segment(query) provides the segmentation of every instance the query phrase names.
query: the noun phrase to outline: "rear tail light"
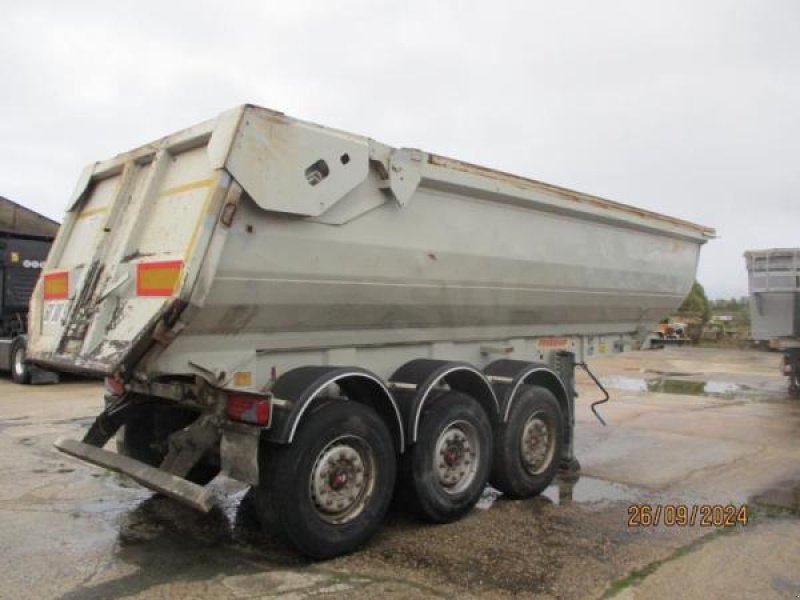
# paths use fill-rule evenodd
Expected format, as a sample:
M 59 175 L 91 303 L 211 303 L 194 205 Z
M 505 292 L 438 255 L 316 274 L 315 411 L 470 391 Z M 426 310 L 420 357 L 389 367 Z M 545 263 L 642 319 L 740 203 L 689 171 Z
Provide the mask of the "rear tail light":
M 172 296 L 177 286 L 183 267 L 183 261 L 177 260 L 173 261 L 147 262 L 137 264 L 136 291 L 138 296 L 161 297 L 165 297 Z
M 68 298 L 69 288 L 69 275 L 66 270 L 61 272 L 53 272 L 44 274 L 43 279 L 44 300 L 60 300 Z
M 228 392 L 227 403 L 227 415 L 232 420 L 253 424 L 266 427 L 270 425 L 272 408 L 270 398 L 252 394 L 237 392 Z
M 124 383 L 119 379 L 115 377 L 106 377 L 104 381 L 104 385 L 105 391 L 111 395 L 118 396 L 122 395 L 125 391 L 124 387 Z

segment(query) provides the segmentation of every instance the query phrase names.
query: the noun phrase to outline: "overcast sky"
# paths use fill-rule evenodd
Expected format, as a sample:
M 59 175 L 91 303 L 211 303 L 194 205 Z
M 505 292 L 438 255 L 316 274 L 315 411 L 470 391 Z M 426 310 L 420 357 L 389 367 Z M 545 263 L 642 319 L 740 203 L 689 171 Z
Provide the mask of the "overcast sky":
M 82 167 L 247 102 L 267 106 L 293 116 L 368 135 L 391 145 L 414 147 L 509 171 L 715 227 L 720 237 L 703 247 L 698 278 L 713 298 L 747 293 L 744 249 L 800 245 L 800 0 L 617 2 L 396 2 L 273 2 L 147 2 L 48 2 L 0 0 L 0 194 L 59 220 Z

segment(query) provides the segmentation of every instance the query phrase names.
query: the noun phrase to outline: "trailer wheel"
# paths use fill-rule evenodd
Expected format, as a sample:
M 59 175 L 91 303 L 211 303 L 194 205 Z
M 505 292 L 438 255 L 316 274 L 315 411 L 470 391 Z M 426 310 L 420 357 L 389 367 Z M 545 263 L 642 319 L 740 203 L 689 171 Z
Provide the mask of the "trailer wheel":
M 260 460 L 261 480 L 253 499 L 257 515 L 264 528 L 275 531 L 304 554 L 317 559 L 326 559 L 352 551 L 371 537 L 379 527 L 391 501 L 396 475 L 396 457 L 391 434 L 382 419 L 372 410 L 353 401 L 338 399 L 320 403 L 306 418 L 293 443 L 286 445 L 264 444 Z
M 417 441 L 404 456 L 403 498 L 425 518 L 435 523 L 446 523 L 458 520 L 472 509 L 482 493 L 488 478 L 492 452 L 492 434 L 490 422 L 484 410 L 474 398 L 461 392 L 449 391 L 432 400 L 422 414 Z
M 11 352 L 11 368 L 12 380 L 18 384 L 29 384 L 31 379 L 31 370 L 29 364 L 25 362 L 26 348 L 26 343 L 23 337 L 18 336 L 13 342 Z
M 563 419 L 556 397 L 546 388 L 532 385 L 522 387 L 512 407 L 508 422 L 498 425 L 496 432 L 496 445 L 491 476 L 492 485 L 511 498 L 527 498 L 537 495 L 551 483 L 557 472 L 563 437 Z
M 119 453 L 156 467 L 160 465 L 168 452 L 167 441 L 168 436 L 193 422 L 197 415 L 189 411 L 174 409 L 170 407 L 149 407 L 124 424 L 120 432 L 117 443 L 117 448 Z M 219 466 L 206 460 L 201 460 L 189 472 L 185 478 L 194 483 L 204 486 L 216 477 L 220 470 Z

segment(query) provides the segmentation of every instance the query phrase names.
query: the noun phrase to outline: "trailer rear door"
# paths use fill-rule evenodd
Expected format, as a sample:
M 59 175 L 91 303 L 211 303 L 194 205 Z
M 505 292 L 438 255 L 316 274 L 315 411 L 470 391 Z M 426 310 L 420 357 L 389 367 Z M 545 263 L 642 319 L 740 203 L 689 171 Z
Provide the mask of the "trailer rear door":
M 113 373 L 129 358 L 149 344 L 152 328 L 171 302 L 190 293 L 216 222 L 217 201 L 228 187 L 229 176 L 211 165 L 206 146 L 210 135 L 202 132 L 187 140 L 164 140 L 160 143 L 127 154 L 96 168 L 84 190 L 69 213 L 51 253 L 36 296 L 41 308 L 31 318 L 39 328 L 31 354 L 38 362 L 103 374 Z

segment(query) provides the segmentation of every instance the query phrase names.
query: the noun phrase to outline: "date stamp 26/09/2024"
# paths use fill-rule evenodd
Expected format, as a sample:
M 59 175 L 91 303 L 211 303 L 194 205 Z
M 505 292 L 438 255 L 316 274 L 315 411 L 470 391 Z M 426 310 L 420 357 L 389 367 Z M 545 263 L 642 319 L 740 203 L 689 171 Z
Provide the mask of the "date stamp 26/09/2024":
M 695 526 L 721 528 L 743 526 L 747 526 L 750 516 L 747 504 L 738 505 L 730 504 L 646 504 L 630 504 L 627 510 L 627 526 L 631 528 L 646 527 L 691 527 Z

